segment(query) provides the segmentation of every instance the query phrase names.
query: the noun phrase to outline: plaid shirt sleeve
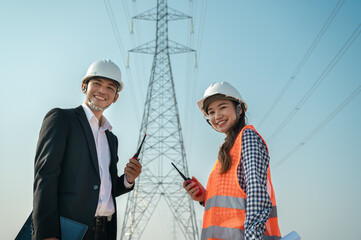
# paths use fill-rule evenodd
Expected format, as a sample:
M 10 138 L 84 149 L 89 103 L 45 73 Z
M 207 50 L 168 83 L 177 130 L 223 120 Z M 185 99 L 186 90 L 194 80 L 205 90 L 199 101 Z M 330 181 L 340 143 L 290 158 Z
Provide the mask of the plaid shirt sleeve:
M 267 172 L 270 158 L 269 157 L 266 146 L 258 134 L 253 129 L 248 129 L 243 132 L 242 141 L 242 146 L 241 161 L 238 167 L 238 172 L 237 172 L 240 185 L 247 195 L 246 218 L 244 225 L 245 229 L 245 240 L 251 239 L 262 240 L 265 232 L 265 224 L 267 221 L 272 208 L 272 203 L 267 191 Z

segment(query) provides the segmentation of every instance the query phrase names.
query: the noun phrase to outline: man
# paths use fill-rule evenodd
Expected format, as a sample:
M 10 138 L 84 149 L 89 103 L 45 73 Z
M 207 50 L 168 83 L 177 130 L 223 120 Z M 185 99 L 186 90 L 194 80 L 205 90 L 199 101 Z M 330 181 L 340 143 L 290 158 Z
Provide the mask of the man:
M 117 138 L 111 131 L 112 127 L 108 121 L 103 115 L 104 110 L 117 101 L 119 94 L 123 87 L 120 69 L 111 60 L 101 60 L 95 62 L 91 65 L 82 81 L 82 91 L 85 95 L 84 103 L 79 107 L 72 109 L 53 109 L 45 116 L 40 133 L 35 157 L 33 215 L 33 239 L 61 239 L 59 217 L 62 216 L 87 225 L 88 229 L 84 239 L 116 239 L 117 214 L 115 197 L 128 192 L 133 189 L 135 179 L 139 176 L 142 167 L 138 160 L 131 159 L 127 163 L 122 176 L 118 177 L 117 168 L 118 158 L 117 154 L 118 144 Z

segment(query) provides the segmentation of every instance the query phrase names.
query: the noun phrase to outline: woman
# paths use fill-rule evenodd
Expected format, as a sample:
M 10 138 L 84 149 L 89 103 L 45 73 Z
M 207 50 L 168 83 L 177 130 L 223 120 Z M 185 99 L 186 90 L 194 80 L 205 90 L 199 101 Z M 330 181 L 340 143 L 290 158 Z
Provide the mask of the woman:
M 206 89 L 204 96 L 198 103 L 199 108 L 206 117 L 209 124 L 217 131 L 225 134 L 226 138 L 219 151 L 217 160 L 209 177 L 206 190 L 193 176 L 193 182 L 187 185 L 184 181 L 183 186 L 193 199 L 205 207 L 201 239 L 277 239 L 281 239 L 277 217 L 275 197 L 270 177 L 268 149 L 264 140 L 251 125 L 246 125 L 245 116 L 247 105 L 242 99 L 238 91 L 227 82 L 216 82 Z

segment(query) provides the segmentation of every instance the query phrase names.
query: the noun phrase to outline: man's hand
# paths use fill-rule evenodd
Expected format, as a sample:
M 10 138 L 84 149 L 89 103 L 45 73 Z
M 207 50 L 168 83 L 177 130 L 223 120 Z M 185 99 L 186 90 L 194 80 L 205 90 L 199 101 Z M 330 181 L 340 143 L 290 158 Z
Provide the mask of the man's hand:
M 124 172 L 126 175 L 126 180 L 130 183 L 132 184 L 135 180 L 140 174 L 141 172 L 142 166 L 139 161 L 132 158 L 128 160 L 130 161 L 126 164 L 125 170 L 124 168 Z

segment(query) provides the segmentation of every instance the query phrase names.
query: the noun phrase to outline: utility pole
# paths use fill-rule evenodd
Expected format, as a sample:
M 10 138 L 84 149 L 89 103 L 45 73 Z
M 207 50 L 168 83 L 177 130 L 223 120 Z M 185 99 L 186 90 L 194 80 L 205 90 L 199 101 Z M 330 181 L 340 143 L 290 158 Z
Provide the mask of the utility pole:
M 156 208 L 161 199 L 165 199 L 168 209 L 163 210 L 171 213 L 180 233 L 186 240 L 199 239 L 193 201 L 182 187 L 183 180 L 172 166 L 172 161 L 185 175 L 189 176 L 182 133 L 170 59 L 170 54 L 194 52 L 194 50 L 168 39 L 168 21 L 192 18 L 167 6 L 167 0 L 157 0 L 157 6 L 134 17 L 133 19 L 156 21 L 156 39 L 131 50 L 128 52 L 150 54 L 154 55 L 152 67 L 143 116 L 139 138 L 139 143 L 146 132 L 147 136 L 140 156 L 143 167 L 142 172 L 136 182 L 134 190 L 129 193 L 122 228 L 121 239 L 140 239 Z

